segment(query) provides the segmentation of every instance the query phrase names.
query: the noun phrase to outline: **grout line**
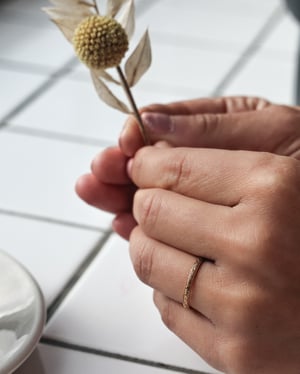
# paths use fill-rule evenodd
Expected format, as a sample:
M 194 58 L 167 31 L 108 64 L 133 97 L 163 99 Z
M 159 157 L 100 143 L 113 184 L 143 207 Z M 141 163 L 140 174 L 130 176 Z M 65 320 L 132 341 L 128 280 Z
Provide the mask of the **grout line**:
M 74 228 L 78 229 L 87 230 L 100 233 L 106 233 L 107 231 L 95 226 L 82 224 L 69 221 L 61 220 L 53 218 L 38 215 L 22 212 L 15 211 L 6 209 L 0 208 L 0 214 L 9 216 L 32 220 L 35 221 L 39 221 L 47 223 L 65 226 Z
M 262 42 L 274 27 L 284 15 L 282 6 L 280 4 L 272 13 L 269 18 L 266 22 L 258 32 L 252 41 L 240 55 L 236 61 L 228 72 L 221 81 L 215 88 L 212 92 L 212 96 L 220 96 L 233 78 L 238 74 L 247 63 L 249 59 L 260 47 Z
M 0 129 L 6 126 L 11 118 L 18 114 L 27 106 L 33 102 L 37 98 L 42 94 L 49 88 L 53 86 L 60 78 L 68 73 L 73 66 L 77 64 L 77 60 L 73 57 L 71 59 L 55 72 L 51 74 L 49 78 L 48 78 L 22 100 L 0 120 Z
M 105 351 L 106 350 L 96 349 L 71 343 L 60 341 L 51 338 L 45 337 L 41 337 L 41 343 L 52 346 L 67 349 L 76 351 L 105 357 L 124 361 L 142 365 L 154 367 L 171 371 L 176 372 L 190 374 L 208 374 L 210 373 L 192 369 L 188 369 L 183 367 L 161 363 L 145 359 L 142 359 L 122 354 Z
M 8 132 L 37 137 L 45 139 L 59 140 L 65 142 L 74 144 L 75 143 L 99 147 L 105 147 L 114 145 L 112 141 L 107 141 L 79 135 L 74 135 L 70 133 L 61 133 L 53 131 L 47 130 L 38 129 L 25 126 L 21 126 L 15 125 L 11 128 L 8 123 L 4 131 Z
M 45 75 L 50 76 L 53 72 L 53 67 L 45 65 L 34 63 L 22 61 L 17 61 L 8 59 L 1 57 L 0 60 L 0 69 L 11 70 L 9 71 L 17 72 L 21 72 L 34 74 L 39 75 Z
M 78 281 L 88 268 L 106 243 L 110 237 L 113 231 L 108 231 L 99 239 L 90 252 L 74 272 L 72 276 L 58 295 L 47 309 L 47 318 L 46 322 L 48 323 L 56 311 L 67 296 L 74 287 Z
M 195 49 L 196 45 L 202 51 L 216 52 L 231 53 L 237 54 L 243 47 L 240 42 L 234 42 L 227 40 L 216 39 L 203 36 L 199 36 L 183 35 L 184 34 L 178 35 L 174 33 L 167 32 L 151 31 L 151 35 L 155 36 L 155 38 L 159 39 L 159 44 L 164 45 L 178 47 L 178 45 L 185 48 Z

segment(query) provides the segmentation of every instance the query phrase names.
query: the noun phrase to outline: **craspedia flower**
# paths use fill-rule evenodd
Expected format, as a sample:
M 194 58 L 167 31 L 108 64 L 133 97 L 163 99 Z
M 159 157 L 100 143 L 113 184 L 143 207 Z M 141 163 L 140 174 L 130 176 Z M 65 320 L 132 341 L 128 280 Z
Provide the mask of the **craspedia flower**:
M 106 16 L 95 15 L 87 18 L 81 22 L 75 30 L 73 39 L 73 43 L 76 53 L 81 61 L 89 67 L 93 69 L 104 69 L 117 66 L 119 65 L 125 54 L 128 49 L 128 38 L 126 33 L 122 26 L 116 20 Z
M 129 46 L 129 41 L 133 34 L 135 26 L 135 11 L 134 0 L 106 0 L 106 13 L 101 13 L 97 0 L 48 0 L 54 5 L 43 9 L 58 27 L 73 46 L 78 57 L 89 68 L 93 83 L 100 99 L 110 106 L 123 112 L 135 115 L 141 131 L 145 144 L 150 144 L 139 112 L 132 95 L 131 89 L 141 78 L 151 65 L 151 46 L 148 31 L 146 31 L 126 61 L 122 61 Z M 108 83 L 123 87 L 129 106 L 117 97 L 115 93 L 109 88 Z M 117 78 L 106 70 L 112 67 L 116 68 Z

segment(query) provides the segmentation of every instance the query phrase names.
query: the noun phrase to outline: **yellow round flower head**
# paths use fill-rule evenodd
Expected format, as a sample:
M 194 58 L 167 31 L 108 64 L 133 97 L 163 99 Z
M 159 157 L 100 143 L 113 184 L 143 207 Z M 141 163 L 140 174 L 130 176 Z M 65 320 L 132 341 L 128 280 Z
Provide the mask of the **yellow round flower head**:
M 86 64 L 89 68 L 98 69 L 103 69 L 118 66 L 128 49 L 128 38 L 126 33 L 122 26 L 117 21 L 112 18 L 104 16 L 95 15 L 87 18 L 79 24 L 75 31 L 73 39 L 73 43 L 76 53 L 81 61 Z

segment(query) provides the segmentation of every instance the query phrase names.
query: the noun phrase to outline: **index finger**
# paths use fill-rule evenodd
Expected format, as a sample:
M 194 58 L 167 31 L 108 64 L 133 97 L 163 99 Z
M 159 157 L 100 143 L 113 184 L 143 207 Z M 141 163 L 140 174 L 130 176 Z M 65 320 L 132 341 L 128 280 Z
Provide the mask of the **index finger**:
M 228 97 L 206 98 L 201 98 L 164 104 L 152 104 L 141 109 L 141 113 L 150 112 L 157 112 L 170 115 L 206 114 L 204 113 L 213 114 L 223 114 L 259 110 L 269 105 L 268 101 L 262 98 L 242 96 L 226 96 Z
M 262 109 L 269 105 L 269 102 L 261 98 L 239 96 L 241 97 L 228 97 L 210 98 L 196 99 L 165 104 L 153 104 L 145 107 L 140 110 L 141 114 L 146 113 L 160 113 L 173 116 L 180 115 L 207 114 L 221 114 L 241 112 L 253 111 Z M 120 136 L 119 143 L 120 147 L 126 156 L 132 157 L 136 151 L 144 145 L 142 137 L 135 118 L 131 115 L 127 120 Z M 151 132 L 149 132 L 150 139 L 151 141 Z

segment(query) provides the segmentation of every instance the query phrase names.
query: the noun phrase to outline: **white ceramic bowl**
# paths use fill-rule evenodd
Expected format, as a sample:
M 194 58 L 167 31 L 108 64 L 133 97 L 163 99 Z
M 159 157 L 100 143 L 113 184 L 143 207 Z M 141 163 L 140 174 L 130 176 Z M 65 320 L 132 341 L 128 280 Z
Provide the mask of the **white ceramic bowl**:
M 4 252 L 0 250 L 0 374 L 8 374 L 15 370 L 31 353 L 37 344 L 41 336 L 45 322 L 45 305 L 43 297 L 39 287 L 36 282 L 27 270 L 15 260 Z

